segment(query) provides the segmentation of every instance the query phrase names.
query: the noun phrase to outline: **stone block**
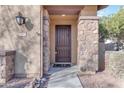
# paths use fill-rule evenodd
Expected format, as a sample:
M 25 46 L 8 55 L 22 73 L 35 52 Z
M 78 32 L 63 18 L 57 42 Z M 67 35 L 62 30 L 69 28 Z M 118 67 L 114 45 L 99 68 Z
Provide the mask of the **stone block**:
M 48 71 L 50 63 L 50 59 L 49 61 L 50 57 L 50 46 L 49 33 L 49 18 L 44 16 L 43 25 L 43 72 L 45 75 Z

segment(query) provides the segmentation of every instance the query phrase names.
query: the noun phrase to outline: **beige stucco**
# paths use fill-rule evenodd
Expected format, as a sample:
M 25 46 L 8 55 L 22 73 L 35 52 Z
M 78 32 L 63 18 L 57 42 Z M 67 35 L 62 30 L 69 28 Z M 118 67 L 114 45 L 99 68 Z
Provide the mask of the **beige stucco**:
M 26 6 L 0 6 L 0 49 L 9 50 L 16 50 L 15 65 L 14 67 L 15 71 L 15 76 L 20 77 L 25 77 L 23 76 L 29 77 L 40 76 L 41 73 L 41 77 L 43 72 L 42 67 L 42 47 L 42 17 L 43 11 L 41 6 L 28 6 L 24 5 Z M 21 12 L 23 16 L 27 18 L 26 24 L 19 26 L 16 21 L 16 17 L 18 14 L 18 12 Z M 41 8 L 41 12 L 40 10 Z
M 86 16 L 96 16 L 97 14 L 97 5 L 85 5 L 83 9 L 81 11 L 79 15 Z
M 77 60 L 77 16 L 70 15 L 66 16 L 57 15 L 53 15 L 51 16 L 50 17 L 50 53 L 51 51 L 50 55 L 50 59 L 51 63 L 54 63 L 55 61 L 55 26 L 58 25 L 71 25 L 71 55 L 72 63 L 75 64 L 76 64 Z

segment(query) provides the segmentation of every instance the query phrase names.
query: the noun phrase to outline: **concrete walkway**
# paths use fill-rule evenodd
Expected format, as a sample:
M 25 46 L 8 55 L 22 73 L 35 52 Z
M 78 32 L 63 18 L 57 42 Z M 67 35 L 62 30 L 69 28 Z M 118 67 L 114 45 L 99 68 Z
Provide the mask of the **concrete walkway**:
M 51 67 L 49 71 L 50 74 L 51 72 L 50 80 L 49 78 L 48 84 L 48 88 L 82 88 L 81 82 L 80 81 L 77 75 L 77 67 L 75 66 L 70 67 L 66 68 L 68 67 Z

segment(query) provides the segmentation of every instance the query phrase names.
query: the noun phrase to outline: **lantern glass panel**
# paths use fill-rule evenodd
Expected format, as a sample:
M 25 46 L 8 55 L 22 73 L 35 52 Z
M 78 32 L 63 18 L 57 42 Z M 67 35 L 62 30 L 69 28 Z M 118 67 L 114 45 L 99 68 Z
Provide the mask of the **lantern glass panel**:
M 24 22 L 24 18 L 20 16 L 18 16 L 17 15 L 16 20 L 19 25 L 22 25 Z

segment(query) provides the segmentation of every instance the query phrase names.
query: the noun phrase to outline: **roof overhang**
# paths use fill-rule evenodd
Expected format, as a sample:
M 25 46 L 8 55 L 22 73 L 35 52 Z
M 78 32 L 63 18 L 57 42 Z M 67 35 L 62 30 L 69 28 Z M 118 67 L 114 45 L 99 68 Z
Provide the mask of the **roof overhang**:
M 75 15 L 79 14 L 80 10 L 84 8 L 86 6 L 84 5 L 45 5 L 44 8 L 47 9 L 49 14 L 52 15 L 62 15 L 63 13 L 66 14 L 71 15 Z M 99 10 L 107 7 L 107 5 L 97 5 L 97 10 Z
M 106 8 L 108 5 L 98 5 L 97 8 L 99 10 Z

